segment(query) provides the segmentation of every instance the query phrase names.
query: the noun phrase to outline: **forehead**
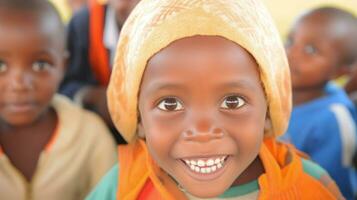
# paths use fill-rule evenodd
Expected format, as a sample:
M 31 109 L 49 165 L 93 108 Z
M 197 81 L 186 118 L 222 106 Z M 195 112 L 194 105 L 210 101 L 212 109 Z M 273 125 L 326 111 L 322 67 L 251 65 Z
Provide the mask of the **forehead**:
M 38 11 L 16 10 L 6 9 L 0 8 L 0 25 L 1 23 L 0 30 L 3 31 L 27 31 L 22 33 L 24 34 L 29 33 L 33 33 L 46 35 L 57 35 L 54 33 L 58 33 L 60 29 L 60 23 L 56 21 L 55 17 L 53 15 L 39 14 L 40 10 Z
M 335 38 L 336 34 L 338 31 L 338 27 L 335 26 L 339 25 L 329 16 L 325 14 L 318 13 L 314 13 L 312 14 L 308 14 L 299 18 L 295 24 L 294 25 L 292 31 L 295 32 L 299 32 L 305 35 L 316 36 L 317 39 L 328 39 L 330 40 Z
M 235 43 L 222 37 L 214 36 L 194 36 L 175 41 L 152 57 L 149 61 L 146 69 L 144 73 L 142 84 L 150 82 L 160 82 L 164 83 L 171 82 L 186 84 L 190 82 L 198 81 L 200 76 L 202 75 L 206 85 L 219 83 L 236 82 L 236 81 L 248 83 L 255 86 L 260 86 L 260 79 L 258 70 L 258 66 L 254 58 L 244 49 Z M 214 77 L 214 80 L 209 80 L 205 81 L 203 77 Z
M 59 23 L 54 21 L 54 18 L 50 16 L 46 18 L 42 15 L 40 15 L 30 11 L 12 10 L 5 10 L 0 8 L 0 38 L 2 45 L 9 44 L 12 46 L 22 46 L 29 43 L 41 43 L 46 46 L 50 45 L 51 46 L 55 45 L 61 48 L 64 46 L 63 38 L 61 34 L 61 29 L 58 27 Z M 3 48 L 9 48 L 8 46 Z

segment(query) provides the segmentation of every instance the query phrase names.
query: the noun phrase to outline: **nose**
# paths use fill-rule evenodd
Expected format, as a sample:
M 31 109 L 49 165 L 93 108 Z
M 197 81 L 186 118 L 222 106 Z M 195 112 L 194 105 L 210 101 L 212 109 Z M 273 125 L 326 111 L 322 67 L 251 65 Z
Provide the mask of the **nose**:
M 203 143 L 208 142 L 215 140 L 220 139 L 224 137 L 224 132 L 223 128 L 218 127 L 215 122 L 212 118 L 208 116 L 197 119 L 190 120 L 191 124 L 188 127 L 188 128 L 183 131 L 182 136 L 186 141 L 191 141 Z
M 21 91 L 28 90 L 33 88 L 33 77 L 27 72 L 23 70 L 14 70 L 11 75 L 9 80 L 8 83 L 9 88 L 14 91 Z

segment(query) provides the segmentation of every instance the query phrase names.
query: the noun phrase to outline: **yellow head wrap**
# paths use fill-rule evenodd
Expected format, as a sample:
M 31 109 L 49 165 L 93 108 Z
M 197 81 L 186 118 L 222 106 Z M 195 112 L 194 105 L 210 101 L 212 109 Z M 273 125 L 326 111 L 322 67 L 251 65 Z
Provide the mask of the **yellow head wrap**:
M 251 53 L 259 65 L 260 69 L 260 76 L 266 93 L 271 121 L 271 130 L 266 132 L 266 136 L 277 136 L 283 134 L 287 126 L 291 109 L 291 99 L 290 76 L 284 49 L 276 29 L 270 16 L 260 0 L 142 0 L 132 12 L 121 32 L 114 66 L 108 90 L 108 106 L 114 123 L 123 136 L 128 142 L 132 142 L 136 137 L 136 132 L 138 120 L 138 94 L 142 76 L 148 60 L 156 53 L 174 41 L 179 39 L 196 35 L 221 36 L 238 44 Z

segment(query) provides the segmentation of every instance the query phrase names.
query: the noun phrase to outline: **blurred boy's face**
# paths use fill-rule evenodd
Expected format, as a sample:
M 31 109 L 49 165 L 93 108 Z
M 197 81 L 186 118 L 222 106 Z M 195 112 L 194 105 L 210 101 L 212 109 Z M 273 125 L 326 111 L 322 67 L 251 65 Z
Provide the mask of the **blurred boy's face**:
M 201 197 L 213 197 L 223 193 L 252 162 L 257 157 L 263 138 L 267 107 L 264 93 L 260 82 L 257 64 L 247 51 L 229 40 L 214 36 L 195 36 L 176 41 L 152 57 L 148 64 L 144 74 L 140 90 L 139 105 L 141 120 L 139 124 L 139 134 L 145 135 L 148 148 L 155 161 L 182 186 L 192 194 Z
M 339 52 L 337 44 L 334 40 L 332 35 L 331 28 L 329 28 L 327 19 L 315 15 L 311 16 L 307 16 L 296 23 L 289 35 L 286 46 L 287 53 L 291 72 L 292 84 L 293 89 L 297 90 L 312 89 L 320 89 L 335 75 L 338 65 L 338 56 Z
M 116 20 L 119 26 L 122 26 L 132 10 L 140 0 L 109 0 L 109 5 L 114 9 L 116 16 Z
M 27 12 L 13 14 L 11 13 L 20 11 L 6 11 L 2 8 L 0 11 L 0 106 L 0 122 L 12 126 L 24 126 L 32 123 L 48 110 L 48 106 L 53 96 L 56 91 L 63 74 L 64 59 L 63 54 L 63 45 L 58 41 L 64 41 L 59 38 L 55 28 L 51 27 L 55 24 L 48 20 L 40 20 L 39 17 Z

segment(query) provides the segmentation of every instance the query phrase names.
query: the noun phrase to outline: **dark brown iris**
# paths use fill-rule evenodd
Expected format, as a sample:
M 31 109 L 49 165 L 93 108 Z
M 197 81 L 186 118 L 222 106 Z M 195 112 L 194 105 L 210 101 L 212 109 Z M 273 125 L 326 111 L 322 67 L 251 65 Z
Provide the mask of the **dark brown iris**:
M 164 100 L 164 105 L 165 109 L 170 110 L 168 111 L 172 111 L 174 110 L 178 107 L 178 103 L 176 99 L 174 98 L 168 98 Z
M 229 96 L 231 97 L 227 97 L 226 100 L 226 105 L 228 109 L 234 109 L 238 107 L 239 105 L 239 98 L 235 96 Z

